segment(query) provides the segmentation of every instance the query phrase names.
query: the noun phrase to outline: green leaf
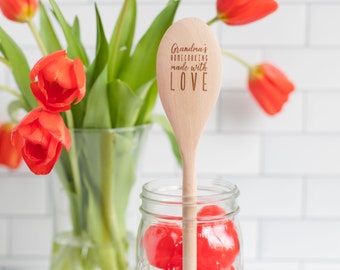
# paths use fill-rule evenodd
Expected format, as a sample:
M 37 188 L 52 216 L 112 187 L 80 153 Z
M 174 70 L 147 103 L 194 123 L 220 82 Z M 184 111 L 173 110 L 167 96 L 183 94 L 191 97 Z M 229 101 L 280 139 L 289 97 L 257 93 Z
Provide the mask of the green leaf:
M 84 65 L 88 67 L 89 61 L 86 52 L 82 44 L 80 39 L 78 37 L 74 32 L 75 30 L 76 24 L 72 27 L 68 24 L 62 13 L 60 9 L 56 3 L 55 0 L 50 0 L 50 3 L 52 7 L 52 10 L 56 18 L 62 29 L 68 45 L 68 56 L 74 59 L 79 57 Z
M 1 43 L 0 49 L 4 56 L 9 62 L 11 66 L 13 75 L 16 82 L 21 92 L 25 102 L 24 106 L 25 110 L 29 111 L 33 108 L 37 106 L 37 103 L 35 98 L 31 91 L 30 86 L 30 80 L 29 76 L 30 70 L 28 63 L 25 56 L 20 48 L 10 36 L 0 27 L 0 45 Z
M 93 85 L 97 80 L 100 75 L 103 71 L 107 64 L 108 54 L 108 45 L 105 34 L 101 18 L 96 4 L 95 3 L 96 18 L 97 24 L 96 53 L 95 57 L 92 63 L 89 67 L 86 72 L 86 84 L 87 92 L 82 101 L 78 104 L 72 106 L 72 112 L 74 117 L 74 121 L 75 127 L 83 127 L 83 122 L 84 116 L 86 112 L 87 102 L 92 102 L 91 99 L 89 100 L 90 93 L 93 88 Z M 92 126 L 93 124 L 89 123 L 88 115 L 87 117 L 87 121 L 86 125 Z M 104 83 L 103 80 L 105 78 L 101 78 L 102 82 L 100 83 Z M 106 87 L 106 85 L 102 87 Z
M 182 160 L 176 137 L 175 136 L 172 128 L 167 118 L 163 115 L 153 115 L 152 118 L 152 122 L 158 123 L 166 134 L 167 135 L 172 147 L 172 150 L 174 154 L 179 165 L 182 166 Z
M 108 96 L 110 101 L 110 105 L 114 105 L 110 109 L 112 125 L 114 127 L 121 127 L 134 126 L 137 119 L 139 110 L 142 104 L 142 101 L 130 87 L 125 83 L 119 80 L 117 80 L 111 84 L 109 88 Z
M 96 80 L 88 94 L 88 101 L 86 107 L 83 125 L 84 128 L 111 128 L 110 114 L 108 102 L 107 87 L 107 80 L 106 82 L 107 74 L 107 70 L 105 69 Z
M 40 12 L 40 35 L 46 48 L 49 54 L 50 53 L 63 49 L 58 39 L 48 15 L 46 11 L 46 9 L 42 2 L 41 1 L 39 2 L 40 8 L 39 6 Z
M 80 41 L 81 39 L 80 29 L 80 25 L 78 16 L 75 16 L 72 26 L 72 31 L 76 39 Z
M 136 20 L 136 0 L 125 0 L 121 10 L 110 41 L 109 49 L 108 72 L 108 78 L 109 82 L 113 82 L 116 78 L 117 73 L 122 67 L 128 57 L 130 53 L 134 35 Z
M 149 123 L 152 111 L 155 105 L 156 100 L 158 95 L 158 92 L 156 80 L 152 80 L 151 83 L 147 84 L 148 88 L 145 94 L 142 98 L 143 100 L 142 105 L 140 109 L 138 118 L 135 125 L 139 125 Z M 137 95 L 138 93 L 141 90 L 137 90 Z
M 102 21 L 97 5 L 95 4 L 97 30 L 96 31 L 97 35 L 96 40 L 96 54 L 94 59 L 92 63 L 88 69 L 86 79 L 87 77 L 87 88 L 91 88 L 94 82 L 101 73 L 107 64 L 109 52 L 108 43 L 105 34 L 103 26 Z
M 170 0 L 167 5 L 157 16 L 137 45 L 133 55 L 129 58 L 119 74 L 119 79 L 128 83 L 132 90 L 136 90 L 142 85 L 156 77 L 156 57 L 159 44 L 165 32 L 172 23 L 178 6 L 180 2 L 179 0 Z
M 74 120 L 74 126 L 77 127 L 81 127 L 85 112 L 86 106 L 86 101 L 88 98 L 88 94 L 86 94 L 80 103 L 73 105 L 72 108 L 71 108 Z M 78 17 L 76 16 L 74 19 L 73 23 L 71 28 L 75 38 L 78 40 L 80 40 L 80 26 Z M 86 76 L 86 80 L 87 82 L 87 78 Z

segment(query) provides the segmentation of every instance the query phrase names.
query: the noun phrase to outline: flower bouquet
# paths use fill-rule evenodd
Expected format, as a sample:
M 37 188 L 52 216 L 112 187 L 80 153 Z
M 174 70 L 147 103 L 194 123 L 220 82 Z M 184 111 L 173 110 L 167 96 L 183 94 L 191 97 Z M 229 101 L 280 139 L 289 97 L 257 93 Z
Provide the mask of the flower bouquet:
M 171 26 L 179 1 L 169 1 L 132 51 L 136 14 L 136 1 L 124 1 L 116 26 L 110 39 L 106 38 L 98 9 L 95 4 L 97 27 L 96 54 L 91 63 L 80 38 L 77 18 L 72 25 L 68 24 L 56 2 L 51 0 L 50 5 L 54 16 L 62 29 L 67 45 L 67 54 L 52 27 L 50 16 L 43 4 L 32 1 L 1 1 L 0 6 L 5 16 L 18 21 L 27 21 L 40 47 L 43 57 L 30 69 L 25 56 L 19 47 L 4 29 L 0 29 L 2 60 L 12 71 L 20 92 L 3 87 L 1 88 L 19 98 L 9 105 L 9 113 L 14 119 L 16 110 L 23 109 L 28 112 L 12 132 L 12 143 L 18 150 L 31 171 L 36 174 L 49 174 L 54 167 L 69 203 L 71 228 L 57 235 L 53 245 L 50 269 L 128 269 L 129 265 L 127 256 L 128 244 L 125 217 L 129 194 L 136 178 L 137 156 L 142 143 L 143 135 L 152 121 L 151 114 L 157 95 L 155 79 L 155 62 L 158 42 L 167 28 Z M 39 5 L 40 11 L 40 27 L 38 32 L 30 18 Z M 20 12 L 21 16 L 8 16 L 9 11 Z
M 109 40 L 105 34 L 103 23 L 98 7 L 94 4 L 96 19 L 96 40 L 95 55 L 90 59 L 81 40 L 79 20 L 76 16 L 71 24 L 67 21 L 55 0 L 49 0 L 51 12 L 63 34 L 64 47 L 53 26 L 51 14 L 42 2 L 35 0 L 0 0 L 0 9 L 7 18 L 13 21 L 28 24 L 43 56 L 31 69 L 21 48 L 4 29 L 0 27 L 0 62 L 10 69 L 19 89 L 12 89 L 0 84 L 0 89 L 16 97 L 15 101 L 9 104 L 8 111 L 14 122 L 19 122 L 15 127 L 7 124 L 0 126 L 0 163 L 13 168 L 18 167 L 21 156 L 34 174 L 48 174 L 55 168 L 67 197 L 70 209 L 71 229 L 58 236 L 58 240 L 54 243 L 50 269 L 104 269 L 128 269 L 127 249 L 128 245 L 125 218 L 128 198 L 135 179 L 138 152 L 141 146 L 142 138 L 150 123 L 156 122 L 162 126 L 169 138 L 179 163 L 181 159 L 171 128 L 164 116 L 156 116 L 152 114 L 157 97 L 156 74 L 156 57 L 159 41 L 174 19 L 180 0 L 170 0 L 155 18 L 139 41 L 134 41 L 137 10 L 137 0 L 124 0 L 119 15 Z M 294 87 L 287 77 L 276 67 L 268 63 L 253 66 L 227 51 L 221 51 L 225 54 L 245 65 L 249 72 L 249 90 L 267 114 L 275 114 L 280 111 Z M 276 10 L 278 4 L 272 0 L 217 0 L 217 15 L 208 24 L 220 21 L 228 25 L 243 25 L 260 19 Z M 39 28 L 37 29 L 32 19 L 39 7 Z M 22 109 L 28 113 L 23 119 L 17 119 L 16 112 Z M 10 132 L 12 146 L 8 140 Z

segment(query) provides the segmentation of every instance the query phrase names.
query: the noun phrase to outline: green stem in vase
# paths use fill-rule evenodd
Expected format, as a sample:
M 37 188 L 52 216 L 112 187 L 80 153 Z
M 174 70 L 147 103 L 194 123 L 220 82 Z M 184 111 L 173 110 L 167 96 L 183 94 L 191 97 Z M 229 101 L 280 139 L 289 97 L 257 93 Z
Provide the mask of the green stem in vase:
M 120 129 L 104 130 L 71 130 L 76 139 L 76 153 L 63 152 L 63 162 L 58 170 L 64 178 L 60 178 L 64 184 L 72 192 L 68 192 L 74 226 L 79 226 L 77 231 L 67 233 L 71 239 L 76 239 L 76 243 L 69 243 L 61 241 L 55 241 L 53 252 L 53 262 L 50 270 L 94 270 L 98 269 L 105 270 L 128 270 L 130 266 L 127 256 L 128 244 L 125 220 L 127 204 L 130 190 L 135 180 L 136 155 L 139 149 L 138 145 L 140 138 L 133 129 L 125 131 Z M 73 172 L 75 165 L 79 173 L 83 203 L 79 205 L 79 196 L 75 189 L 76 184 Z M 67 119 L 73 115 L 65 116 L 65 122 L 72 125 L 72 121 Z M 71 160 L 76 155 L 76 163 L 72 167 Z M 75 236 L 75 232 L 80 233 Z
M 113 203 L 113 199 L 112 198 L 114 195 L 113 189 L 118 187 L 114 187 L 115 181 L 112 181 L 112 175 L 116 176 L 114 173 L 115 170 L 119 170 L 122 169 L 117 167 L 113 168 L 114 164 L 117 164 L 115 160 L 116 156 L 116 150 L 113 144 L 114 134 L 108 132 L 104 132 L 102 137 L 101 144 L 101 153 L 102 157 L 101 172 L 102 188 L 103 192 L 101 210 L 102 208 L 103 225 L 105 228 L 102 232 L 106 235 L 103 235 L 105 243 L 103 244 L 108 244 L 114 247 L 115 252 L 114 256 L 118 267 L 123 270 L 126 266 L 126 250 L 122 242 L 125 238 L 124 232 L 120 231 L 118 222 L 119 218 L 117 215 L 116 208 L 120 206 Z
M 113 206 L 111 201 L 112 191 L 112 183 L 111 179 L 113 168 L 112 169 L 114 156 L 111 146 L 111 134 L 104 132 L 101 139 L 101 156 L 102 154 L 101 161 L 101 179 L 102 189 L 101 208 L 103 220 L 103 224 L 104 230 L 102 230 L 104 244 L 107 244 L 111 242 L 111 234 L 110 232 L 113 226 L 111 222 L 110 218 L 112 214 Z
M 81 181 L 80 174 L 77 161 L 76 147 L 76 141 L 75 134 L 73 128 L 73 117 L 71 111 L 66 111 L 65 114 L 68 126 L 70 130 L 72 141 L 72 145 L 69 152 L 69 158 L 71 170 L 72 178 L 74 185 L 74 194 L 75 198 L 71 198 L 71 203 L 72 213 L 77 215 L 74 217 L 73 215 L 72 219 L 74 223 L 73 225 L 74 235 L 80 235 L 83 225 L 82 218 L 83 214 L 81 208 L 82 210 L 83 198 L 83 193 Z

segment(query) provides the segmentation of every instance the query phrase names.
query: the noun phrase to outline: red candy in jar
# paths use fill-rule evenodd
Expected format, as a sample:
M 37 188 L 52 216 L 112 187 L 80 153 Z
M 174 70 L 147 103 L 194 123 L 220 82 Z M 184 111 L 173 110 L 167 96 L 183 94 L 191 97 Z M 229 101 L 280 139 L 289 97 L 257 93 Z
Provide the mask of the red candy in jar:
M 224 219 L 225 211 L 221 208 L 217 206 L 204 206 L 198 213 L 197 238 L 197 270 L 233 270 L 232 265 L 238 254 L 240 249 L 240 245 L 237 230 L 234 224 L 231 220 Z M 165 222 L 150 226 L 146 231 L 142 239 L 142 244 L 144 247 L 148 261 L 151 265 L 160 269 L 169 270 L 178 270 L 182 269 L 182 230 L 180 226 Z M 208 219 L 213 216 L 212 220 Z
M 137 239 L 138 243 L 137 250 L 137 269 L 168 270 L 183 270 L 183 242 L 182 219 L 183 204 L 182 189 L 182 184 L 180 179 L 174 181 L 174 179 L 152 181 L 144 185 L 141 195 L 142 203 L 140 209 L 142 216 L 140 223 Z M 195 199 L 197 211 L 197 270 L 242 270 L 241 232 L 238 223 L 237 214 L 239 210 L 237 199 L 239 192 L 238 188 L 233 184 L 229 182 L 221 180 L 205 179 L 198 179 L 197 186 L 197 195 Z

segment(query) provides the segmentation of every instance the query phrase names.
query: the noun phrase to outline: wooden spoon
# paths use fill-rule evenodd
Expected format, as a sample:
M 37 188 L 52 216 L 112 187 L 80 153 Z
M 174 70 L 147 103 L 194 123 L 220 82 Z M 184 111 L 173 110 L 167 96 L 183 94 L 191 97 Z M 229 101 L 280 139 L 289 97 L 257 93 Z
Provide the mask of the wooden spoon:
M 183 270 L 197 270 L 197 237 L 196 218 L 197 214 L 196 203 L 196 193 L 197 189 L 195 163 L 198 142 L 205 125 L 217 101 L 221 85 L 221 50 L 215 36 L 207 24 L 196 18 L 187 18 L 174 23 L 167 31 L 162 39 L 158 50 L 157 61 L 157 81 L 160 98 L 167 116 L 173 128 L 181 153 L 183 164 L 183 258 Z

